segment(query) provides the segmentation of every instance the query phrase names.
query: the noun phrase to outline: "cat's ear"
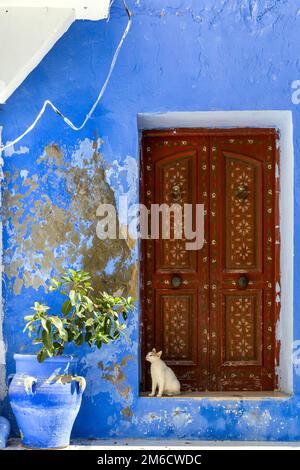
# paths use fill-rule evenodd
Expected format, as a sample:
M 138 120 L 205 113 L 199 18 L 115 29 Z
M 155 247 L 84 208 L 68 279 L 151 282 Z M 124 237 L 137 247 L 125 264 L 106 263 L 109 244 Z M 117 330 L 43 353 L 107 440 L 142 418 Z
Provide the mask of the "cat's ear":
M 158 357 L 160 358 L 162 354 L 162 351 L 159 351 L 157 354 Z
M 152 352 L 156 353 L 156 349 L 154 348 L 153 347 Z

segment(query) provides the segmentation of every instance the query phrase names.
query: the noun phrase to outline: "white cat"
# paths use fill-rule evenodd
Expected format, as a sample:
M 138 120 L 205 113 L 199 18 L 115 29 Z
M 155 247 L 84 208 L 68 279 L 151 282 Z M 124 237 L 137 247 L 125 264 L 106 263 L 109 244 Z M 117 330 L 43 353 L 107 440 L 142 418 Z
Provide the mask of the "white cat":
M 171 368 L 167 366 L 163 360 L 161 360 L 162 351 L 158 352 L 154 349 L 146 355 L 146 360 L 151 363 L 151 369 L 152 387 L 152 391 L 148 396 L 155 396 L 156 389 L 158 389 L 157 397 L 161 397 L 164 393 L 171 396 L 180 394 L 180 383 Z

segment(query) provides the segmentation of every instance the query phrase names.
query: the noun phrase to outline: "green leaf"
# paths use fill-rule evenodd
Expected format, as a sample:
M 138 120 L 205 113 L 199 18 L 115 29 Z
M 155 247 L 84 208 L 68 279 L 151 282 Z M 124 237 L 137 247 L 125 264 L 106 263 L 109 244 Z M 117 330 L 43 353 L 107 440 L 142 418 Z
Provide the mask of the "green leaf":
M 88 344 L 89 342 L 89 346 L 91 344 L 90 342 L 92 338 L 92 334 L 91 331 L 87 331 L 85 335 L 85 340 Z
M 79 311 L 76 311 L 76 315 L 80 318 L 83 319 L 81 318 L 85 318 L 85 315 Z
M 69 329 L 65 331 L 67 331 L 68 338 L 68 342 L 72 342 L 74 338 L 75 335 L 74 332 Z
M 47 356 L 47 352 L 45 348 L 42 348 L 37 354 L 37 359 L 39 363 L 40 361 L 40 363 L 44 361 L 45 360 Z
M 47 333 L 51 333 L 50 332 L 48 328 L 49 324 L 48 324 L 46 319 L 45 318 L 41 318 L 41 323 L 44 329 Z
M 69 294 L 70 302 L 71 300 L 71 304 L 73 307 L 76 303 L 76 294 L 75 290 L 70 290 Z
M 72 304 L 70 300 L 68 298 L 62 305 L 62 306 L 61 310 L 63 315 L 66 316 L 69 312 L 70 314 L 70 312 L 72 308 Z
M 49 307 L 48 306 L 44 304 L 40 304 L 39 302 L 34 302 L 34 307 L 32 307 L 30 308 L 34 310 L 38 313 L 45 313 L 51 308 Z
M 38 338 L 35 339 L 31 342 L 35 345 L 36 344 L 41 344 L 43 342 L 42 339 Z
M 52 339 L 51 335 L 49 333 L 48 335 L 45 329 L 42 334 L 42 340 L 44 345 L 47 350 L 51 352 L 53 348 Z
M 109 334 L 109 333 L 111 329 L 111 320 L 110 318 L 106 318 L 104 324 L 104 332 L 105 334 Z
M 75 342 L 76 346 L 80 346 L 84 343 L 83 342 L 84 339 L 82 334 L 81 334 L 76 338 Z
M 86 296 L 83 297 L 87 304 L 88 308 L 89 311 L 92 312 L 93 312 L 94 308 L 94 305 L 92 300 Z
M 67 333 L 66 329 L 62 328 L 64 329 L 61 329 L 59 333 L 60 333 L 60 336 L 63 341 L 67 342 L 68 340 L 68 331 Z
M 63 323 L 59 317 L 57 316 L 52 316 L 50 317 L 49 318 L 49 319 L 55 327 L 59 330 L 63 329 Z
M 24 320 L 26 321 L 30 321 L 34 319 L 34 315 L 26 315 L 28 316 L 24 316 Z
M 27 329 L 31 330 L 32 326 L 32 322 L 30 322 L 26 324 L 23 330 L 23 333 L 26 332 Z

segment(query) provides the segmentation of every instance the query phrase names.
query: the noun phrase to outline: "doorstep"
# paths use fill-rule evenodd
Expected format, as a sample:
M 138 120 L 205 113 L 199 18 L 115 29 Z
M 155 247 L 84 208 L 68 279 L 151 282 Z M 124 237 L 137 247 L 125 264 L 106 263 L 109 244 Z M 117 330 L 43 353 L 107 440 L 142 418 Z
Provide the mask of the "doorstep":
M 199 399 L 206 399 L 218 401 L 221 400 L 251 400 L 274 399 L 285 400 L 291 398 L 292 395 L 284 392 L 277 391 L 251 392 L 247 391 L 243 392 L 236 392 L 232 391 L 228 392 L 212 392 L 207 391 L 203 392 L 183 392 L 179 395 L 175 396 L 149 397 L 148 393 L 141 393 L 140 397 L 144 398 L 155 399 L 184 399 L 188 398 Z

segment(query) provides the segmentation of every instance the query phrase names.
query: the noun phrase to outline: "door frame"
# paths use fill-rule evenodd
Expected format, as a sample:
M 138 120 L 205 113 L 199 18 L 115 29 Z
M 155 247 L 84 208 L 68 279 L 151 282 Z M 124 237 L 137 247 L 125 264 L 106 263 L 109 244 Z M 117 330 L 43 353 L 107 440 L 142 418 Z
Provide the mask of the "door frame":
M 276 359 L 276 371 L 278 378 L 278 389 L 283 392 L 291 394 L 293 390 L 292 373 L 293 315 L 293 174 L 293 163 L 292 114 L 288 111 L 222 111 L 218 112 L 179 112 L 160 114 L 138 114 L 138 125 L 140 133 L 147 130 L 152 132 L 156 129 L 163 130 L 171 135 L 176 135 L 176 127 L 184 132 L 191 134 L 192 128 L 196 128 L 197 133 L 201 132 L 212 134 L 220 132 L 245 129 L 246 133 L 254 130 L 258 133 L 260 128 L 271 128 L 277 130 L 279 137 L 278 153 L 280 154 L 280 161 L 276 169 L 279 183 L 280 178 L 281 191 L 279 193 L 279 229 L 281 242 L 278 256 L 281 266 L 281 273 L 280 278 L 276 285 L 278 316 L 276 327 L 276 340 L 279 347 Z

